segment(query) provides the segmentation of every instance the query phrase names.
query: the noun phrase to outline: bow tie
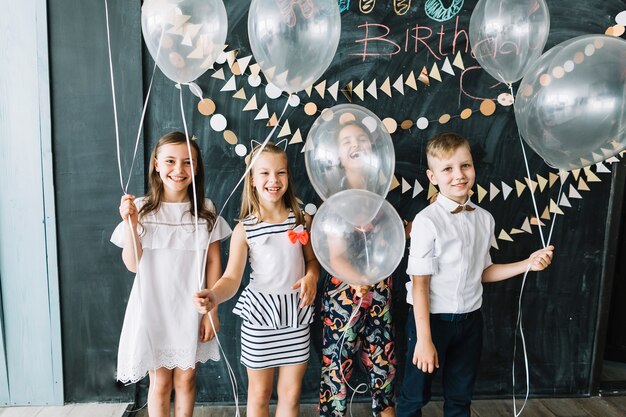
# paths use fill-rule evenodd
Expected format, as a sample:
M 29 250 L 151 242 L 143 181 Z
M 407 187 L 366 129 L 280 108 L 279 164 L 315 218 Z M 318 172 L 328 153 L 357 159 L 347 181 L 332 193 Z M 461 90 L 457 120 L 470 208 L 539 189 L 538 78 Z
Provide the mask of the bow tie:
M 459 213 L 465 210 L 466 211 L 474 211 L 475 209 L 475 208 L 468 205 L 459 205 L 459 206 L 450 212 L 450 213 L 455 214 Z
M 300 225 L 295 228 L 287 231 L 287 235 L 291 243 L 294 244 L 299 241 L 302 245 L 306 245 L 309 240 L 309 236 L 306 230 L 302 227 L 304 226 Z

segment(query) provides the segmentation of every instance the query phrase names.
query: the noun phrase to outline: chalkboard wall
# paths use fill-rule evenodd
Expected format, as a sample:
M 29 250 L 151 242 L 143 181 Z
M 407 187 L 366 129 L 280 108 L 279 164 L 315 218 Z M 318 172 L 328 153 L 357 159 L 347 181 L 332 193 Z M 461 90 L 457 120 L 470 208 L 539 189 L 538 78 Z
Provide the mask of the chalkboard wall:
M 460 8 L 442 23 L 428 16 L 424 1 L 376 2 L 369 14 L 362 13 L 358 0 L 342 1 L 342 35 L 335 59 L 318 82 L 326 81 L 326 90 L 298 93 L 302 104 L 287 109 L 284 119 L 289 121 L 291 141 L 298 128 L 303 139 L 321 109 L 350 101 L 370 109 L 382 118 L 414 122 L 408 130 L 399 126 L 393 134 L 398 185 L 387 198 L 407 221 L 426 205 L 429 187 L 425 174 L 424 143 L 431 135 L 443 131 L 457 131 L 470 138 L 477 167 L 477 184 L 488 192 L 479 203 L 495 216 L 498 249 L 491 252 L 495 263 L 521 259 L 541 245 L 535 226 L 529 234 L 523 224 L 534 213 L 527 186 L 519 195 L 516 180 L 523 188 L 525 173 L 512 107 L 497 104 L 495 114 L 485 117 L 479 110 L 483 98 L 495 99 L 509 90 L 479 68 L 469 52 L 468 27 L 475 0 L 442 1 L 441 5 Z M 62 0 L 49 3 L 54 160 L 61 298 L 65 398 L 66 402 L 129 401 L 145 395 L 145 383 L 124 388 L 114 380 L 118 339 L 132 279 L 121 262 L 120 251 L 108 241 L 118 220 L 117 208 L 121 190 L 117 167 L 113 107 L 109 77 L 104 2 L 76 2 Z M 589 393 L 601 285 L 611 176 L 595 169 L 581 173 L 575 181 L 571 175 L 563 189 L 572 207 L 560 206 L 565 215 L 557 215 L 552 241 L 557 247 L 555 262 L 548 271 L 528 276 L 522 304 L 532 395 L 583 395 Z M 152 74 L 153 63 L 141 41 L 140 2 L 113 0 L 109 8 L 124 178 L 128 175 L 143 100 Z M 510 396 L 515 325 L 521 278 L 484 286 L 485 343 L 476 392 L 478 396 Z M 251 139 L 263 140 L 270 131 L 267 119 L 255 120 L 265 104 L 270 116 L 281 111 L 287 98 L 268 99 L 263 85 L 253 88 L 248 82 L 249 69 L 234 78 L 236 90 L 222 91 L 233 75 L 228 61 L 205 73 L 196 81 L 227 121 L 227 126 L 249 150 Z M 199 99 L 183 88 L 183 100 L 189 131 L 196 136 L 205 157 L 208 195 L 220 209 L 243 172 L 244 161 L 196 108 Z M 567 39 L 584 34 L 604 33 L 624 6 L 621 0 L 565 1 L 547 1 L 551 16 L 551 30 L 546 49 Z M 149 103 L 141 144 L 129 191 L 140 196 L 144 191 L 146 156 L 158 137 L 171 130 L 183 128 L 178 99 L 179 90 L 157 70 Z M 233 402 L 225 363 L 209 363 L 198 368 L 198 402 Z M 247 34 L 247 0 L 226 1 L 229 23 L 226 52 L 240 59 L 251 55 Z M 233 300 L 220 307 L 221 339 L 239 382 L 241 399 L 245 399 L 245 369 L 239 363 L 239 318 L 231 313 Z M 530 150 L 529 160 L 540 211 L 558 197 L 559 180 L 544 185 L 541 179 L 552 180 L 554 172 Z M 298 193 L 303 202 L 320 204 L 304 170 L 303 143 L 292 143 L 287 149 Z M 403 262 L 394 275 L 399 370 L 404 365 L 405 276 Z M 314 350 L 305 379 L 303 402 L 315 402 L 318 397 L 320 357 L 320 323 L 314 324 Z M 234 226 L 239 204 L 239 190 L 222 214 Z M 518 393 L 524 389 L 523 365 L 518 344 Z M 319 110 L 313 117 L 304 113 L 303 104 L 314 102 Z M 258 110 L 242 111 L 255 94 Z M 431 122 L 424 130 L 413 125 L 422 116 Z M 458 116 L 465 108 L 474 111 L 467 120 Z M 452 117 L 445 125 L 438 121 L 446 113 Z M 417 79 L 424 67 L 429 81 Z M 243 88 L 246 99 L 232 97 Z M 543 220 L 549 227 L 555 215 Z M 370 39 L 365 49 L 366 28 Z M 383 35 L 386 41 L 370 40 Z

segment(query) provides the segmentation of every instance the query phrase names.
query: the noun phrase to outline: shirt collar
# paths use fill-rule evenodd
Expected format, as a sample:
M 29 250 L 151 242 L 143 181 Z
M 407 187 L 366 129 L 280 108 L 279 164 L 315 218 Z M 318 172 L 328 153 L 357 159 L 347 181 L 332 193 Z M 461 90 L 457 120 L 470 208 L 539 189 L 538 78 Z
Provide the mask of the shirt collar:
M 457 208 L 459 205 L 458 203 L 452 200 L 440 193 L 438 193 L 437 196 L 435 203 L 440 204 L 445 210 L 449 212 Z M 462 203 L 463 206 L 467 205 L 472 207 L 476 207 L 475 206 L 470 200 L 469 195 L 467 200 L 463 205 Z

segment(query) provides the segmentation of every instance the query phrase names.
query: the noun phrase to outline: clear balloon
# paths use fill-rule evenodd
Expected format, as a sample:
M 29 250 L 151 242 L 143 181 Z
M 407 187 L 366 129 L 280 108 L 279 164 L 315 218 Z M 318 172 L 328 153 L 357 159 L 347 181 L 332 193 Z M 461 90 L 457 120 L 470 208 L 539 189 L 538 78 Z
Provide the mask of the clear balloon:
M 248 33 L 252 52 L 267 80 L 282 90 L 291 94 L 310 86 L 320 77 L 331 63 L 339 42 L 341 27 L 339 7 L 336 0 L 252 0 L 248 15 Z
M 618 153 L 626 147 L 626 43 L 623 39 L 599 35 L 585 35 L 564 42 L 552 48 L 541 57 L 523 78 L 516 96 L 515 105 L 515 117 L 522 137 L 549 165 L 566 171 L 583 167 L 603 160 Z
M 550 26 L 549 12 L 544 0 L 479 0 L 470 18 L 469 36 L 473 54 L 483 69 L 499 81 L 509 84 L 520 80 L 531 66 L 541 55 L 547 39 Z
M 321 205 L 314 218 L 311 233 L 312 247 L 321 265 L 334 276 L 351 285 L 372 285 L 391 275 L 400 263 L 404 253 L 405 237 L 403 223 L 394 208 L 382 197 L 365 190 L 346 190 L 333 195 Z
M 196 79 L 212 66 L 219 55 L 224 49 L 228 25 L 226 11 L 222 0 L 146 0 L 143 4 L 141 11 L 141 20 L 143 37 L 150 53 L 157 65 L 166 76 L 176 83 L 186 83 Z
M 391 184 L 395 165 L 395 155 L 391 137 L 378 117 L 366 108 L 352 104 L 342 104 L 323 111 L 313 124 L 308 134 L 305 146 L 305 164 L 310 181 L 320 197 L 325 200 L 332 195 L 340 191 L 350 189 L 365 189 L 385 198 Z

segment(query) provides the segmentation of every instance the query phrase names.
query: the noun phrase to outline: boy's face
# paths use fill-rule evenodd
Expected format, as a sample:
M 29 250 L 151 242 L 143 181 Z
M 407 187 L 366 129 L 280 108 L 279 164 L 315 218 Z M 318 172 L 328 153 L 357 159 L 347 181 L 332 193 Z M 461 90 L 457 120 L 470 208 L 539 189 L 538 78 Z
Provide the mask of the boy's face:
M 428 166 L 427 175 L 431 183 L 438 186 L 441 193 L 446 197 L 460 204 L 466 203 L 468 198 L 470 189 L 473 187 L 475 179 L 475 172 L 471 152 L 466 146 L 461 146 L 440 159 L 428 154 Z

